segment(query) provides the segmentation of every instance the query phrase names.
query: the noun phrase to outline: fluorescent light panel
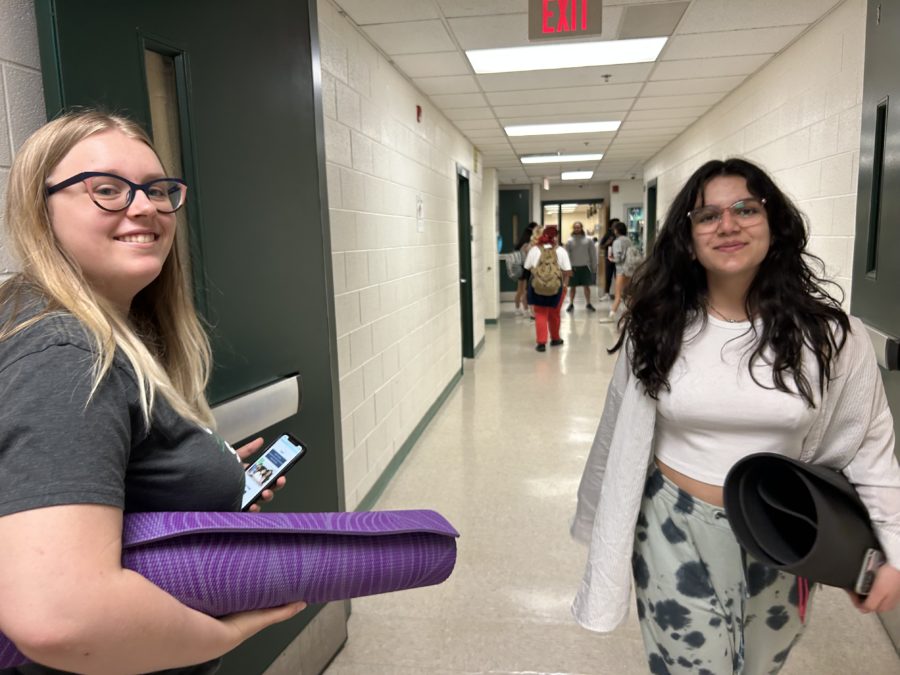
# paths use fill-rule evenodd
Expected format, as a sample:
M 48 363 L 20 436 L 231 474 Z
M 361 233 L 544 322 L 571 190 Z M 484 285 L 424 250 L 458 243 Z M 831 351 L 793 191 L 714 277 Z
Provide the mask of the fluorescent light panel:
M 666 42 L 668 37 L 657 37 L 612 41 L 598 41 L 562 44 L 537 45 L 508 48 L 468 50 L 466 54 L 475 72 L 481 74 L 598 66 L 650 62 L 655 61 Z
M 570 171 L 566 172 L 561 172 L 561 180 L 583 180 L 590 179 L 593 175 L 593 171 Z
M 617 130 L 622 122 L 618 121 L 601 121 L 599 122 L 565 123 L 547 124 L 519 125 L 506 126 L 505 131 L 510 136 L 556 135 L 582 133 L 612 132 Z
M 603 153 L 593 153 L 595 154 L 547 155 L 533 155 L 520 157 L 521 163 L 526 164 L 551 163 L 577 162 L 588 161 L 598 161 L 602 159 Z

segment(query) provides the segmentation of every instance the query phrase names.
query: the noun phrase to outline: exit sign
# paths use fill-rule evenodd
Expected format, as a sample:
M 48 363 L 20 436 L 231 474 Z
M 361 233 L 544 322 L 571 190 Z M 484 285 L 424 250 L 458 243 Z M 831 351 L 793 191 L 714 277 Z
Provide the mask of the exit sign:
M 602 26 L 602 0 L 529 0 L 529 40 L 534 41 L 567 38 L 584 38 L 601 35 Z

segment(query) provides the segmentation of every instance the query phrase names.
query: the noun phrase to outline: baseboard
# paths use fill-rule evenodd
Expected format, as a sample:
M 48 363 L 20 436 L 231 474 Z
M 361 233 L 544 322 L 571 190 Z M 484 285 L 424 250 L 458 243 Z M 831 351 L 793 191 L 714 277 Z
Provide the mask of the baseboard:
M 462 378 L 464 372 L 460 369 L 454 376 L 414 429 L 408 438 L 401 447 L 372 487 L 356 508 L 357 511 L 370 511 L 374 505 L 392 479 L 403 462 L 425 429 Z

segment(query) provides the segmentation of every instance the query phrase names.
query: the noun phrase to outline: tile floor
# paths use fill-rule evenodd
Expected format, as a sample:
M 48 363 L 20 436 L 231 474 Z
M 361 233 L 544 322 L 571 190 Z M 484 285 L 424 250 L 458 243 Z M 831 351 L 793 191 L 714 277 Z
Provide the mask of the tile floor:
M 598 312 L 587 314 L 581 298 L 572 314 L 563 313 L 562 330 L 565 345 L 535 353 L 533 323 L 505 306 L 499 324 L 488 326 L 484 348 L 474 361 L 466 361 L 464 378 L 426 430 L 375 507 L 380 509 L 431 508 L 441 512 L 460 532 L 457 569 L 442 586 L 353 600 L 348 643 L 326 671 L 327 675 L 447 675 L 463 673 L 631 675 L 647 672 L 634 612 L 626 625 L 611 635 L 594 634 L 577 626 L 568 609 L 582 573 L 586 550 L 567 535 L 578 482 L 600 413 L 614 359 L 603 350 L 614 342 L 614 328 L 597 320 L 608 312 L 608 304 L 594 303 Z M 813 607 L 810 628 L 792 655 L 782 674 L 895 675 L 900 672 L 900 660 L 876 617 L 859 615 L 840 591 L 824 589 Z

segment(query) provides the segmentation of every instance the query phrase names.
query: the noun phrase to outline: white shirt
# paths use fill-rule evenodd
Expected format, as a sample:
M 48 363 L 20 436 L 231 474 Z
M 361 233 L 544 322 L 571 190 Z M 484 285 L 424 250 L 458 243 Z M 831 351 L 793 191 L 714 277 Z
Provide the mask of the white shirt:
M 586 570 L 571 611 L 581 626 L 596 631 L 612 631 L 627 618 L 632 584 L 631 563 L 635 525 L 651 458 L 656 416 L 656 405 L 633 375 L 629 357 L 622 348 L 617 361 L 600 422 L 578 491 L 578 506 L 570 531 L 576 539 L 591 544 Z M 803 442 L 799 460 L 840 470 L 853 485 L 866 506 L 880 544 L 891 566 L 900 567 L 900 467 L 894 454 L 895 439 L 892 418 L 874 351 L 862 321 L 850 316 L 851 332 L 839 357 L 832 363 L 832 379 L 816 407 L 816 418 Z M 804 360 L 815 358 L 805 350 Z
M 540 246 L 536 245 L 531 247 L 526 257 L 524 264 L 524 268 L 528 270 L 533 269 L 538 264 L 542 250 L 551 248 L 552 244 L 545 244 Z M 557 246 L 556 251 L 557 259 L 562 271 L 571 271 L 572 268 L 569 256 L 564 247 Z
M 778 453 L 797 459 L 816 413 L 796 391 L 792 394 L 775 389 L 771 365 L 758 358 L 754 363 L 752 377 L 748 365 L 755 336 L 750 321 L 731 323 L 710 316 L 705 326 L 699 320 L 687 332 L 680 353 L 669 374 L 670 391 L 661 390 L 657 404 L 656 431 L 654 439 L 654 453 L 657 458 L 680 473 L 709 484 L 722 486 L 729 470 L 740 459 L 750 454 L 761 452 Z M 814 371 L 804 373 L 813 387 L 818 381 L 817 366 Z

